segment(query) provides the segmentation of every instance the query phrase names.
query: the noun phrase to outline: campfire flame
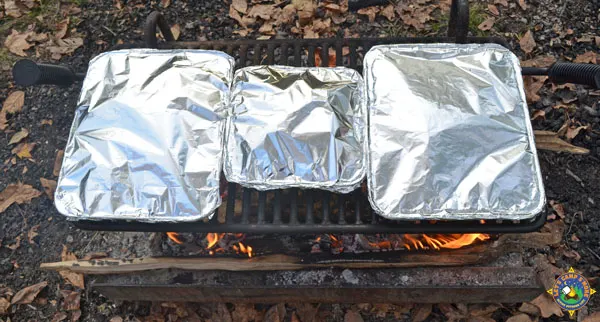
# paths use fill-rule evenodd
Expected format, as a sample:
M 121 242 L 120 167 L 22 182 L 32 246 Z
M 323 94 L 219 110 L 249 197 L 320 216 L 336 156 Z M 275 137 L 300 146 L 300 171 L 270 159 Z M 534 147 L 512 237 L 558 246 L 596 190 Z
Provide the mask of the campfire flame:
M 253 250 L 251 246 L 245 246 L 242 242 L 238 242 L 238 246 L 234 245 L 233 248 L 237 253 L 241 252 L 242 253 L 247 254 L 250 259 L 252 256 L 252 250 Z
M 210 249 L 216 245 L 220 239 L 222 239 L 225 234 L 223 233 L 219 234 L 215 233 L 208 233 L 206 237 L 206 239 L 208 242 L 206 249 Z
M 178 233 L 174 232 L 168 232 L 166 233 L 169 239 L 178 244 L 183 244 L 183 240 L 182 242 L 178 237 Z
M 446 235 L 438 234 L 430 236 L 425 234 L 417 235 L 413 235 L 407 234 L 403 236 L 405 242 L 403 246 L 408 250 L 429 249 L 433 248 L 437 250 L 446 249 L 456 249 L 473 244 L 478 241 L 484 241 L 490 239 L 490 236 L 486 234 L 474 233 L 470 234 L 454 234 Z

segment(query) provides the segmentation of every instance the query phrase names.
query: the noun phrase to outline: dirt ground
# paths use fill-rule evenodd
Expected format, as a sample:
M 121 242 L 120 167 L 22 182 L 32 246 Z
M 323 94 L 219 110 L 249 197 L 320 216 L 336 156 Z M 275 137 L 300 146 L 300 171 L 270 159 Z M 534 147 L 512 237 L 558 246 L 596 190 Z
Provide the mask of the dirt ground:
M 13 204 L 0 214 L 0 298 L 46 280 L 48 284 L 30 304 L 13 304 L 4 315 L 0 314 L 0 321 L 55 321 L 68 320 L 93 321 L 182 321 L 198 319 L 216 321 L 234 319 L 278 321 L 277 310 L 285 312 L 285 321 L 303 321 L 304 313 L 315 310 L 316 320 L 344 321 L 449 320 L 445 306 L 422 307 L 403 307 L 381 304 L 300 306 L 258 305 L 254 307 L 235 305 L 188 305 L 183 308 L 175 304 L 115 303 L 88 289 L 81 290 L 67 283 L 58 273 L 38 270 L 39 263 L 60 261 L 64 245 L 80 259 L 92 251 L 102 250 L 114 256 L 135 256 L 136 234 L 81 231 L 68 224 L 55 209 L 52 201 L 45 193 L 29 202 Z M 294 23 L 275 24 L 272 32 L 260 22 L 249 23 L 247 32 L 230 15 L 230 0 L 182 1 L 55 1 L 42 1 L 17 1 L 26 13 L 19 17 L 9 17 L 6 3 L 0 19 L 0 39 L 4 43 L 13 30 L 20 32 L 30 29 L 55 36 L 64 17 L 69 17 L 67 37 L 80 37 L 84 43 L 69 53 L 59 54 L 61 63 L 83 72 L 91 58 L 117 44 L 141 41 L 144 20 L 152 10 L 161 10 L 171 25 L 177 24 L 181 40 L 206 40 L 269 37 L 290 38 L 317 34 L 320 38 L 338 34 L 380 37 L 406 35 L 442 35 L 446 32 L 447 12 L 443 9 L 445 1 L 394 1 L 395 14 L 390 19 L 381 12 L 375 13 L 372 22 L 366 14 L 341 12 L 326 28 L 297 28 Z M 548 83 L 541 82 L 537 93 L 534 81 L 527 84 L 528 97 L 536 94 L 540 97 L 530 103 L 534 129 L 558 132 L 571 144 L 591 150 L 587 155 L 576 155 L 564 152 L 540 151 L 540 160 L 547 197 L 552 216 L 564 222 L 567 228 L 562 246 L 542 251 L 562 270 L 572 266 L 589 278 L 593 287 L 600 289 L 600 215 L 598 211 L 600 184 L 600 119 L 599 92 L 580 86 L 557 88 Z M 472 1 L 471 34 L 504 36 L 509 41 L 522 61 L 551 56 L 559 60 L 596 62 L 600 41 L 597 36 L 600 5 L 598 1 L 578 0 L 491 0 Z M 56 180 L 53 170 L 57 152 L 65 147 L 79 92 L 78 85 L 67 87 L 45 86 L 20 88 L 13 85 L 10 67 L 19 57 L 4 47 L 0 53 L 0 102 L 19 89 L 25 93 L 25 100 L 21 112 L 7 114 L 7 128 L 0 132 L 1 192 L 10 184 L 21 182 L 44 192 L 40 178 Z M 22 142 L 35 143 L 30 158 L 15 157 L 15 144 L 9 144 L 13 134 L 25 128 L 30 133 Z M 30 41 L 33 45 L 24 52 L 29 58 L 42 62 L 55 62 L 41 42 Z M 503 320 L 518 313 L 518 304 L 507 304 L 499 308 L 486 319 Z M 595 295 L 579 319 L 600 311 L 600 296 Z M 326 19 L 328 13 L 322 1 L 315 1 L 318 6 L 310 19 Z M 422 15 L 421 6 L 434 6 L 421 24 L 405 17 Z M 522 40 L 530 30 L 535 42 L 533 49 L 524 51 Z M 120 248 L 102 249 L 112 237 L 121 240 Z M 72 302 L 70 290 L 82 299 L 77 307 L 68 307 Z M 490 17 L 494 17 L 493 27 L 488 30 L 480 25 Z M 81 9 L 65 13 L 61 4 Z M 544 318 L 531 313 L 527 321 Z M 30 10 L 21 6 L 34 3 Z M 551 316 L 551 320 L 568 319 Z M 398 8 L 410 2 L 414 5 Z M 562 205 L 564 213 L 555 205 Z

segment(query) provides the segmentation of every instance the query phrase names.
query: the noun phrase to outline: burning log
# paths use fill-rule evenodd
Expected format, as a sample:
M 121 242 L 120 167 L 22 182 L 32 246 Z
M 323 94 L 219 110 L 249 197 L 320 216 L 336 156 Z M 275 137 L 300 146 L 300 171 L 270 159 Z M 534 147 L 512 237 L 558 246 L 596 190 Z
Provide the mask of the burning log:
M 111 259 L 83 261 L 83 260 L 41 264 L 42 269 L 62 271 L 63 270 L 89 274 L 111 274 L 173 268 L 198 271 L 204 270 L 249 271 L 295 270 L 337 267 L 347 269 L 370 268 L 390 268 L 436 266 L 446 266 L 469 265 L 488 262 L 508 252 L 521 250 L 526 248 L 537 249 L 559 243 L 562 238 L 562 227 L 549 222 L 546 226 L 546 232 L 537 232 L 525 234 L 506 234 L 501 236 L 493 242 L 455 249 L 451 249 L 464 241 L 486 238 L 478 235 L 438 241 L 429 241 L 439 247 L 445 245 L 449 246 L 437 251 L 423 251 L 419 252 L 391 251 L 384 253 L 344 254 L 333 256 L 326 254 L 309 254 L 305 256 L 273 255 L 253 257 L 248 259 L 215 257 L 211 258 L 171 258 L 167 257 L 127 259 L 127 260 Z M 239 242 L 233 249 L 251 256 L 253 249 Z M 415 240 L 416 245 L 424 246 L 422 242 Z M 339 241 L 335 236 L 332 240 Z M 217 243 L 212 243 L 212 247 Z

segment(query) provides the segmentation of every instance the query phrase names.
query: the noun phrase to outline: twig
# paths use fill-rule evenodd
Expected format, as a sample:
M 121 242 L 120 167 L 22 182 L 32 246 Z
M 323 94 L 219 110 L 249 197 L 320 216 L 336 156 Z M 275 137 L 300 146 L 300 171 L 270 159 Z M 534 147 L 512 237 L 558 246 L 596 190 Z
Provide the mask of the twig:
M 102 28 L 103 28 L 112 34 L 114 35 L 112 36 L 117 36 L 117 34 L 113 31 L 107 27 L 103 25 Z
M 593 251 L 590 247 L 586 247 L 586 249 L 592 253 L 599 261 L 600 259 L 600 255 Z
M 86 246 L 84 247 L 83 252 L 84 253 L 86 253 L 88 248 L 93 240 L 96 238 L 99 232 L 97 231 L 96 231 Z

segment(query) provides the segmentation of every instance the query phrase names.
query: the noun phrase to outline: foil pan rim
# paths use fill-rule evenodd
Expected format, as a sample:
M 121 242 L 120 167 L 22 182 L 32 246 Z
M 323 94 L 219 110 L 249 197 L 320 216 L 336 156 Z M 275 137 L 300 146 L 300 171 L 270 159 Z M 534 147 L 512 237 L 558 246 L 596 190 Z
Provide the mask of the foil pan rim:
M 244 70 L 258 70 L 266 68 L 270 68 L 300 73 L 323 70 L 332 70 L 348 77 L 358 83 L 357 89 L 360 96 L 360 104 L 359 109 L 362 117 L 365 121 L 360 132 L 362 139 L 360 143 L 363 151 L 362 156 L 362 166 L 354 181 L 341 181 L 331 182 L 325 181 L 319 182 L 315 181 L 309 182 L 304 181 L 296 182 L 291 182 L 283 180 L 269 180 L 271 181 L 248 180 L 231 171 L 230 152 L 226 143 L 223 150 L 223 172 L 228 182 L 236 183 L 245 188 L 255 189 L 259 191 L 271 191 L 281 189 L 319 189 L 329 191 L 335 193 L 347 194 L 357 189 L 366 178 L 368 161 L 367 152 L 367 137 L 368 133 L 367 124 L 367 118 L 368 114 L 365 83 L 364 79 L 360 73 L 353 69 L 341 66 L 331 67 L 298 67 L 282 65 L 254 65 L 241 68 L 235 71 L 231 85 L 230 97 L 233 97 L 234 93 L 236 75 Z M 234 119 L 236 115 L 233 106 L 233 99 L 230 99 L 228 109 L 231 112 L 226 121 L 224 140 L 227 141 L 232 130 Z
M 86 220 L 93 221 L 116 220 L 132 221 L 146 223 L 162 223 L 195 222 L 211 219 L 222 204 L 221 192 L 217 188 L 216 195 L 216 201 L 214 205 L 207 208 L 202 206 L 203 212 L 194 212 L 180 216 L 169 216 L 143 215 L 133 212 L 125 212 L 117 214 L 107 212 L 84 214 L 87 211 L 78 214 L 78 210 L 65 203 L 61 195 L 61 190 L 56 189 L 54 193 L 54 206 L 63 217 L 68 221 L 76 222 Z M 95 56 L 89 61 L 87 71 L 92 68 L 93 63 L 107 56 L 117 54 L 150 54 L 154 55 L 159 54 L 169 55 L 184 54 L 188 53 L 217 56 L 225 60 L 229 63 L 226 74 L 214 76 L 222 77 L 227 90 L 223 95 L 219 104 L 215 106 L 214 113 L 219 115 L 220 123 L 217 127 L 222 142 L 223 138 L 226 118 L 226 114 L 222 114 L 223 109 L 226 113 L 228 105 L 230 92 L 230 85 L 235 69 L 235 59 L 226 53 L 215 50 L 191 49 L 175 49 L 169 50 L 163 49 L 141 48 L 133 48 L 131 49 L 122 49 L 104 52 Z M 66 151 L 76 130 L 76 126 L 79 124 L 77 118 L 72 121 L 69 132 L 69 135 L 62 160 L 62 164 L 65 164 L 64 160 L 69 156 Z M 90 104 L 86 104 L 80 101 L 84 96 L 84 91 L 82 90 L 77 101 L 77 106 L 75 110 L 75 118 L 80 112 L 89 113 Z M 218 154 L 219 159 L 216 170 L 218 182 L 222 173 L 223 161 L 223 151 L 221 142 L 221 150 Z M 56 183 L 60 183 L 64 176 L 62 166 Z M 85 88 L 87 78 L 82 83 L 82 88 Z M 146 209 L 137 208 L 142 211 Z
M 369 189 L 373 183 L 371 155 L 371 131 L 369 130 L 367 135 L 368 147 L 367 177 L 368 193 L 368 198 L 370 205 L 375 212 L 382 217 L 393 220 L 449 220 L 464 221 L 481 219 L 486 220 L 500 219 L 505 220 L 527 220 L 532 219 L 545 211 L 546 197 L 540 165 L 531 122 L 527 119 L 525 123 L 527 140 L 530 152 L 533 156 L 536 182 L 535 183 L 539 193 L 538 201 L 531 211 L 508 211 L 498 210 L 483 212 L 479 211 L 469 212 L 451 212 L 440 210 L 433 213 L 406 212 L 400 210 L 391 215 L 381 209 L 375 200 L 374 189 Z M 459 45 L 461 49 L 484 48 L 488 50 L 497 50 L 507 52 L 514 67 L 515 77 L 519 91 L 520 108 L 524 111 L 524 115 L 529 115 L 519 58 L 506 47 L 495 43 L 473 44 L 431 43 L 429 44 L 405 44 L 377 45 L 373 47 L 365 54 L 364 63 L 364 79 L 367 99 L 369 102 L 370 90 L 370 82 L 371 64 L 368 63 L 372 56 L 381 56 L 383 51 L 389 51 L 397 48 L 406 49 L 412 47 L 423 47 L 445 49 L 456 49 Z M 371 128 L 371 106 L 367 106 L 369 111 L 367 115 L 367 129 Z M 466 217 L 460 215 L 477 216 L 477 218 Z M 449 214 L 454 218 L 448 218 Z M 510 214 L 510 218 L 505 217 Z

